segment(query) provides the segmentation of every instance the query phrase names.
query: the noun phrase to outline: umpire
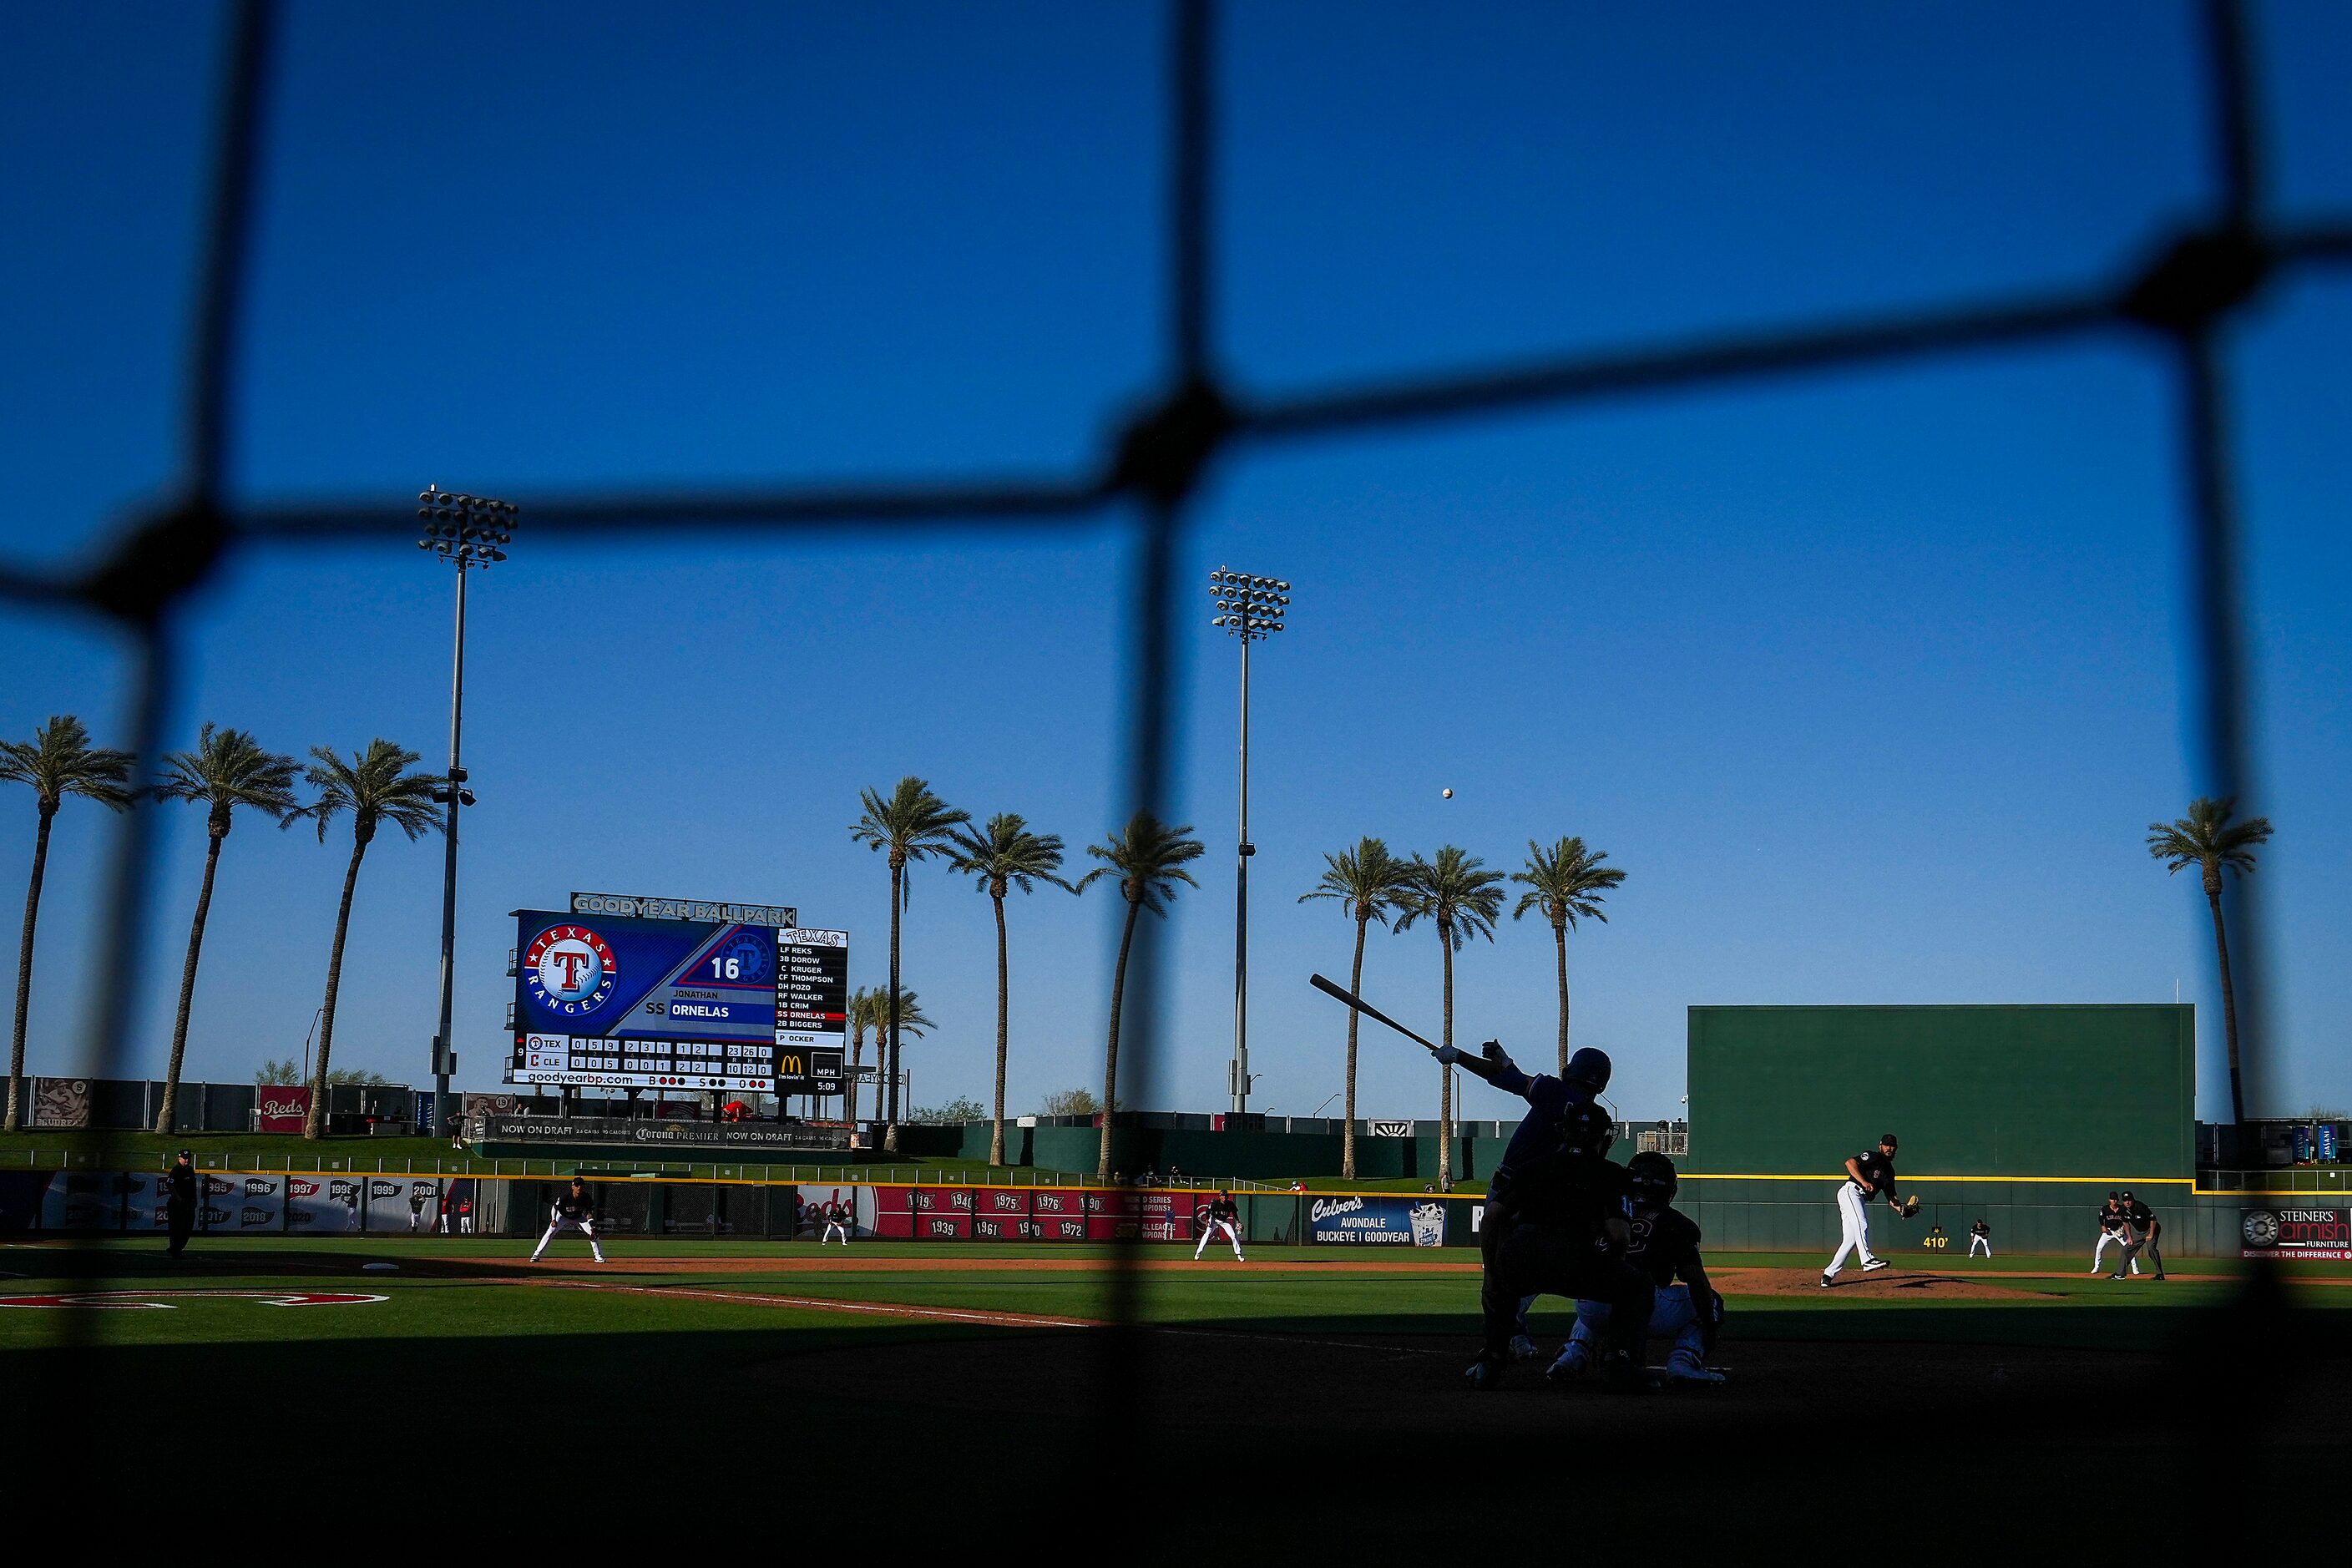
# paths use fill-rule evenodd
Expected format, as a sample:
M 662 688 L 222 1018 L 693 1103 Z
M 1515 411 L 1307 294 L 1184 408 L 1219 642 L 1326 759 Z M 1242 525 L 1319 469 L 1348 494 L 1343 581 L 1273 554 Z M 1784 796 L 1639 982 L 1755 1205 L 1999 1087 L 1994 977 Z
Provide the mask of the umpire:
M 191 1151 L 184 1148 L 179 1152 L 166 1177 L 166 1215 L 169 1237 L 168 1256 L 175 1259 L 182 1257 L 194 1226 L 198 1194 L 198 1179 L 193 1167 Z

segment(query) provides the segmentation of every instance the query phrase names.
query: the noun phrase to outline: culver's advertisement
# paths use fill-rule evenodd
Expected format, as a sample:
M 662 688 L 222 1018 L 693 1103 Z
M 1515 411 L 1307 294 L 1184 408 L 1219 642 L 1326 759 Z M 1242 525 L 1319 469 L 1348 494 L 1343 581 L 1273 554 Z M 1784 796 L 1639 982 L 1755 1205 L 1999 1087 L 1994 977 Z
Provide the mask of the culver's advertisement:
M 1436 1200 L 1395 1196 L 1319 1196 L 1309 1201 L 1310 1240 L 1317 1245 L 1438 1247 L 1444 1245 L 1446 1226 L 1445 1205 Z

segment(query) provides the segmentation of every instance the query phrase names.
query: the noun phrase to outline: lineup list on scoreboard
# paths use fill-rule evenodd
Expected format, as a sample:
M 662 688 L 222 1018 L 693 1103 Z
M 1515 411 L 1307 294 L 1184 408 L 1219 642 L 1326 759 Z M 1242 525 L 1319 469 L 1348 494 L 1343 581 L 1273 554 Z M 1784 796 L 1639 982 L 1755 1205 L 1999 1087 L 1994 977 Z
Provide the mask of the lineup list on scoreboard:
M 781 927 L 778 931 L 775 1031 L 779 1076 L 789 1067 L 799 1067 L 799 1075 L 822 1083 L 829 1090 L 839 1089 L 843 1076 L 848 989 L 847 932 Z

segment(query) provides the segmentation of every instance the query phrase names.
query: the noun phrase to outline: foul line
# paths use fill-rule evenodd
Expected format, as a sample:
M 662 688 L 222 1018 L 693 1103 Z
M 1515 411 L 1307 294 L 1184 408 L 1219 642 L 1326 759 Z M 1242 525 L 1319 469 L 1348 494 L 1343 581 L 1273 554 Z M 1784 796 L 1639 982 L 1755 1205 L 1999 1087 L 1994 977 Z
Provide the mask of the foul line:
M 593 1281 L 551 1279 L 517 1282 L 548 1287 L 625 1293 L 921 1320 L 997 1326 L 1057 1329 L 1091 1329 L 1109 1326 L 1098 1321 L 1010 1312 L 923 1307 L 904 1304 L 864 1302 L 761 1293 L 721 1291 L 689 1288 L 608 1284 Z

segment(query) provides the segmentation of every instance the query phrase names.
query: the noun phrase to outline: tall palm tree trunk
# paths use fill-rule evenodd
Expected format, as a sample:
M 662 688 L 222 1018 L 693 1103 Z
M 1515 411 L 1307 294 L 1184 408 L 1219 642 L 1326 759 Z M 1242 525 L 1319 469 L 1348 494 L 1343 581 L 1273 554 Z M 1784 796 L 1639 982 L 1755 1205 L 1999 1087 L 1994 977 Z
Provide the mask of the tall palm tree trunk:
M 2226 1052 L 2234 1124 L 2242 1125 L 2245 1120 L 2241 1074 L 2238 1023 L 2221 893 L 2216 883 L 2209 883 L 2206 889 L 2214 928 L 2225 1026 Z
M 1105 1087 L 1102 1101 L 1102 1119 L 1097 1180 L 1108 1181 L 1111 1172 L 1114 1120 L 1118 1102 L 1116 1094 L 1118 1045 L 1124 986 L 1132 939 L 1141 906 L 1139 900 L 1129 899 L 1115 969 L 1106 1058 Z
M 1570 1052 L 1570 999 L 1565 920 L 1552 922 L 1556 939 L 1558 991 L 1559 999 L 1558 1041 L 1559 1073 L 1564 1078 L 1567 1072 Z
M 994 1101 L 994 1114 L 990 1161 L 992 1167 L 1004 1164 L 1004 1115 L 1008 1045 L 1009 986 L 1007 943 L 1003 898 L 1000 895 L 993 896 L 998 952 L 997 1021 Z
M 857 1119 L 856 1113 L 859 1101 L 859 1079 L 856 1068 L 862 1064 L 864 1026 L 862 1021 L 853 1025 L 853 1047 L 846 1084 L 846 1119 L 854 1131 Z
M 43 808 L 38 816 L 36 850 L 29 877 L 20 944 L 19 969 L 15 1005 L 13 1037 L 5 1120 L 5 1131 L 17 1131 L 24 1125 L 25 1110 L 22 1100 L 30 989 L 38 909 L 54 813 Z
M 877 1047 L 877 1056 L 886 1058 L 887 1082 L 882 1090 L 887 1103 L 885 1151 L 897 1153 L 899 1146 L 900 960 L 901 900 L 904 869 L 894 858 L 891 872 L 888 969 L 888 994 L 886 1004 L 887 1050 Z
M 1439 1154 L 1438 1186 L 1441 1191 L 1450 1191 L 1452 1186 L 1453 1089 L 1454 1074 L 1451 1067 L 1441 1064 L 1441 1142 Z M 1441 938 L 1444 960 L 1443 1017 L 1442 1044 L 1451 1047 L 1454 1019 L 1454 971 L 1452 944 L 1441 926 Z
M 194 984 L 198 970 L 200 953 L 224 837 L 215 835 L 209 837 L 207 856 L 185 954 L 164 1090 L 153 1131 L 167 1134 L 173 1131 Z
M 1358 1034 L 1359 1015 L 1353 1007 L 1347 1008 L 1348 1031 L 1344 1089 L 1343 1154 L 1342 1179 L 1353 1180 L 1357 1177 L 1355 1139 L 1357 1107 Z M 1351 969 L 1350 993 L 1361 996 L 1361 972 L 1369 919 L 1360 915 L 1357 921 L 1356 939 Z
M 325 1121 L 331 1047 L 337 1009 L 341 971 L 356 881 L 367 844 L 357 837 L 342 888 L 320 1017 L 319 1046 L 311 1097 L 303 1134 L 308 1141 L 321 1138 Z

